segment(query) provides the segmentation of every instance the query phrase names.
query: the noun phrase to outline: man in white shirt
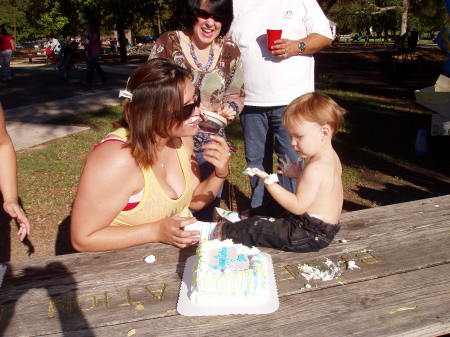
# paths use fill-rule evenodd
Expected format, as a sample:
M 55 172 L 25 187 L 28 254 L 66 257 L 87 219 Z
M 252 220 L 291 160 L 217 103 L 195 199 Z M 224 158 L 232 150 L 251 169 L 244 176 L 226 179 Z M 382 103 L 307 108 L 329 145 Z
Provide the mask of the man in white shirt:
M 57 55 L 59 55 L 60 54 L 61 46 L 59 42 L 56 38 L 52 37 L 51 36 L 48 40 L 48 45 L 51 50 Z
M 315 0 L 233 0 L 234 20 L 229 33 L 234 42 L 239 46 L 244 69 L 245 107 L 239 118 L 243 129 L 247 163 L 249 167 L 256 167 L 269 173 L 272 173 L 272 157 L 274 151 L 281 160 L 288 156 L 292 162 L 297 162 L 299 158 L 290 145 L 290 139 L 281 123 L 281 116 L 287 104 L 300 95 L 314 91 L 314 54 L 332 43 L 332 35 L 328 20 Z M 251 205 L 251 215 L 261 214 L 260 209 L 267 210 L 264 184 L 256 177 L 250 177 L 252 190 Z M 267 47 L 267 31 L 268 27 L 282 29 L 282 35 L 271 51 Z M 280 184 L 291 192 L 295 191 L 296 180 L 279 175 Z

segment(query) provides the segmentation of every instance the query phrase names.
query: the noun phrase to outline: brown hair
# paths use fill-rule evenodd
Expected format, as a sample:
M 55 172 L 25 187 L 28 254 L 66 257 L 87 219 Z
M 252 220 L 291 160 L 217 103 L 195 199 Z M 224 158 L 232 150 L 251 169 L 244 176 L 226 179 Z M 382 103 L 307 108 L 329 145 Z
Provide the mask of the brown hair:
M 284 112 L 282 121 L 285 126 L 301 120 L 302 119 L 318 123 L 320 125 L 328 124 L 332 127 L 333 135 L 335 135 L 343 123 L 344 117 L 346 110 L 340 106 L 330 97 L 328 95 L 312 92 L 313 93 L 308 93 L 298 97 L 290 103 Z
M 188 118 L 182 114 L 182 108 L 184 104 L 184 91 L 186 82 L 189 78 L 189 72 L 173 63 L 169 59 L 155 58 L 133 71 L 127 85 L 127 90 L 132 93 L 132 100 L 125 99 L 123 105 L 123 113 L 120 121 L 115 125 L 125 127 L 129 132 L 128 142 L 132 155 L 141 166 L 148 167 L 152 165 L 156 156 L 156 144 L 159 137 L 164 138 L 169 137 L 170 129 Z

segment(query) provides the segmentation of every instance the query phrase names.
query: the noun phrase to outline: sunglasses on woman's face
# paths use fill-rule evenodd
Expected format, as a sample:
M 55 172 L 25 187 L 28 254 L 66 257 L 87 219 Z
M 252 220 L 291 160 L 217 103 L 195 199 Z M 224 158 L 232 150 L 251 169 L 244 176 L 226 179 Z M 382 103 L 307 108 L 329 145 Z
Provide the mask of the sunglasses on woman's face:
M 223 20 L 221 17 L 215 14 L 213 14 L 205 10 L 199 8 L 195 8 L 197 9 L 194 9 L 194 15 L 198 18 L 200 18 L 206 20 L 210 18 L 214 18 L 212 19 L 217 22 L 222 22 Z
M 196 88 L 194 96 L 194 102 L 192 103 L 187 104 L 182 107 L 177 115 L 178 115 L 180 120 L 185 120 L 189 118 L 194 111 L 195 108 L 200 106 L 200 92 L 198 88 Z

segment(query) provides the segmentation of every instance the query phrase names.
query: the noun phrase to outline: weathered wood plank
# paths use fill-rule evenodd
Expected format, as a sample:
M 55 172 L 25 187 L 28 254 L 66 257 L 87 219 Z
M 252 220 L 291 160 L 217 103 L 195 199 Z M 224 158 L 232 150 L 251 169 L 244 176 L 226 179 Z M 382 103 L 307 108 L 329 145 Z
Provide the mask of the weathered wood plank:
M 136 336 L 312 336 L 434 336 L 450 332 L 450 288 L 448 284 L 449 264 L 412 272 L 385 277 L 374 280 L 283 297 L 278 311 L 269 315 L 244 315 L 200 317 L 173 316 L 95 328 L 96 337 L 126 336 L 128 331 L 135 328 Z M 90 329 L 81 331 L 67 332 L 50 336 L 79 337 L 89 336 Z
M 120 251 L 95 254 L 77 254 L 49 259 L 33 260 L 27 263 L 12 264 L 12 272 L 0 290 L 0 336 L 8 324 L 7 335 L 40 335 L 61 331 L 61 323 L 65 330 L 75 330 L 87 325 L 94 328 L 105 325 L 113 325 L 159 317 L 174 315 L 180 281 L 185 259 L 193 254 L 193 250 L 179 250 L 164 245 L 154 244 Z M 335 243 L 320 252 L 305 254 L 288 253 L 271 250 L 275 268 L 280 297 L 299 293 L 305 282 L 296 269 L 298 263 L 315 263 L 326 257 L 337 259 L 342 256 L 349 258 L 355 257 L 362 270 L 346 272 L 340 280 L 348 283 L 359 282 L 385 276 L 447 263 L 449 262 L 450 226 L 450 196 L 442 197 L 344 214 L 340 236 L 350 240 L 348 244 Z M 373 212 L 379 221 L 361 226 L 355 224 L 370 217 Z M 156 263 L 151 265 L 143 263 L 143 257 L 153 253 L 157 258 Z M 319 288 L 335 287 L 336 281 L 316 283 Z M 361 253 L 365 249 L 373 250 L 371 254 Z M 411 207 L 416 210 L 412 217 Z M 348 230 L 347 223 L 354 227 Z M 45 323 L 37 326 L 36 321 Z M 358 218 L 353 213 L 361 213 Z

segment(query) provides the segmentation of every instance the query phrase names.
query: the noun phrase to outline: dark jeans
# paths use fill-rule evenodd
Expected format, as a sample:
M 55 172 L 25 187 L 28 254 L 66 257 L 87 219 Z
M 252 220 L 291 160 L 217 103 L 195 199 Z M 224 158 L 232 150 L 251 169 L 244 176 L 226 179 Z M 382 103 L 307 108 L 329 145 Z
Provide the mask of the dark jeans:
M 100 51 L 91 51 L 88 56 L 87 63 L 87 81 L 88 83 L 92 83 L 94 71 L 97 71 L 101 81 L 105 82 L 106 79 L 105 74 L 99 63 Z
M 62 71 L 69 71 L 73 60 L 74 59 L 74 55 L 71 53 L 67 53 L 63 55 L 61 62 L 58 68 Z
M 290 138 L 287 133 L 281 122 L 281 118 L 286 106 L 267 107 L 245 106 L 240 116 L 240 120 L 243 130 L 245 145 L 245 153 L 248 167 L 258 168 L 268 173 L 272 173 L 273 157 L 273 151 L 280 158 L 284 159 L 286 153 L 293 163 L 297 162 L 299 157 L 290 144 Z M 267 199 L 263 181 L 255 176 L 250 178 L 250 184 L 252 189 L 251 204 L 251 208 L 255 209 L 263 205 Z M 296 180 L 279 175 L 280 185 L 291 192 L 295 192 Z
M 230 238 L 236 243 L 241 243 L 250 247 L 255 246 L 273 248 L 285 251 L 298 252 L 306 252 L 317 251 L 329 245 L 341 227 L 338 225 L 331 225 L 324 222 L 305 213 L 298 216 L 287 213 L 285 217 L 276 219 L 275 218 L 256 216 L 233 223 L 227 221 L 222 228 L 222 240 Z
M 221 196 L 223 188 L 223 184 L 217 195 L 215 199 L 206 207 L 199 211 L 193 212 L 193 216 L 197 218 L 197 220 L 201 221 L 210 222 L 212 221 L 215 207 L 220 207 Z M 203 152 L 199 151 L 194 151 L 200 168 L 200 181 L 202 181 L 209 177 L 214 171 L 215 167 L 211 164 L 206 161 L 203 156 Z

